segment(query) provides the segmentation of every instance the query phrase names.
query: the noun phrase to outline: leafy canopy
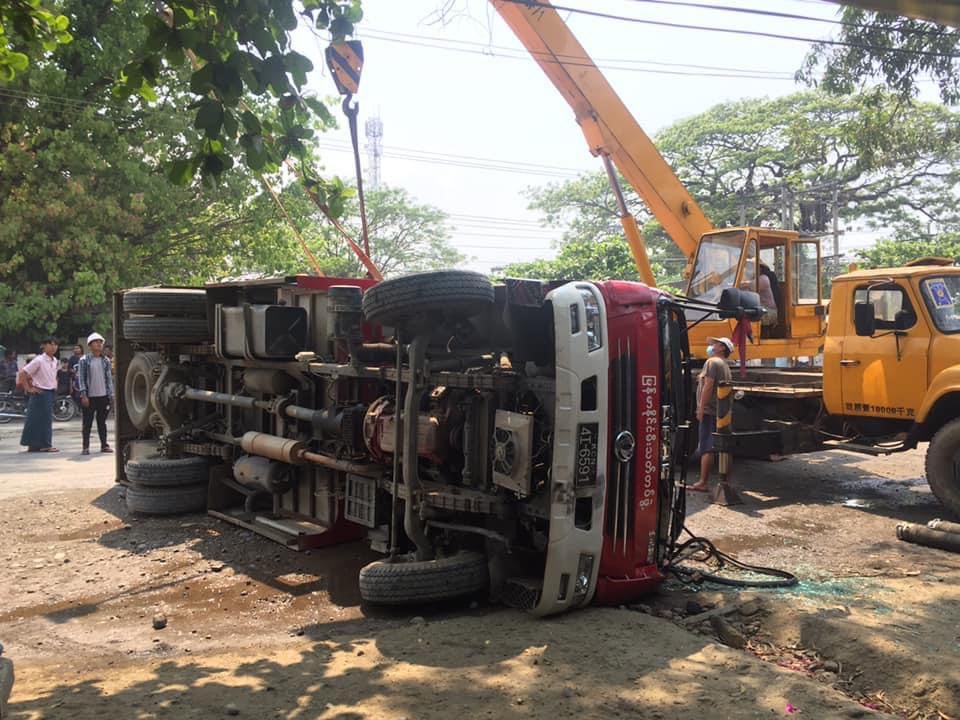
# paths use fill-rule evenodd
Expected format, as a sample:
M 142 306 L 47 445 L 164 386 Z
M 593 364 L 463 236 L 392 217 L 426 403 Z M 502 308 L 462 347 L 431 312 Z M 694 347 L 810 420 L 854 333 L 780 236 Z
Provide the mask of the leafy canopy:
M 69 17 L 44 8 L 39 0 L 1 0 L 0 5 L 0 86 L 12 81 L 17 74 L 26 70 L 29 65 L 31 56 L 36 56 L 44 52 L 52 52 L 60 45 L 68 43 L 72 40 Z
M 960 99 L 960 30 L 931 22 L 847 6 L 840 12 L 841 30 L 837 38 L 843 45 L 815 44 L 807 56 L 797 77 L 832 93 L 847 94 L 860 90 L 872 80 L 878 80 L 903 100 L 917 96 L 920 82 L 925 78 L 931 78 L 937 85 L 943 103 L 956 104 Z
M 313 123 L 332 124 L 332 116 L 323 102 L 303 92 L 313 62 L 292 48 L 292 34 L 302 18 L 314 30 L 326 30 L 336 42 L 352 34 L 362 15 L 360 0 L 198 0 L 166 0 L 162 16 L 152 6 L 139 17 L 147 29 L 146 41 L 124 68 L 116 91 L 122 97 L 138 94 L 149 103 L 157 101 L 157 91 L 168 83 L 166 71 L 191 61 L 189 83 L 195 128 L 202 133 L 191 154 L 176 159 L 169 167 L 169 178 L 179 184 L 187 184 L 199 173 L 207 180 L 218 178 L 241 159 L 254 171 L 274 172 L 288 156 L 306 161 L 306 141 L 314 135 Z M 301 167 L 308 185 L 322 196 L 328 188 L 305 162 Z

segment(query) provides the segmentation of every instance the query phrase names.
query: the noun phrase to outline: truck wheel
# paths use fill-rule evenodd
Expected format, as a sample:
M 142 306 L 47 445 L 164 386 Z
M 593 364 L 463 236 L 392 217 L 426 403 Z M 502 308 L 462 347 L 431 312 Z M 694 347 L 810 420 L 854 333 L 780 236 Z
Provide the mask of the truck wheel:
M 363 296 L 362 308 L 365 318 L 372 323 L 394 326 L 421 315 L 438 314 L 450 317 L 471 315 L 494 301 L 494 289 L 488 278 L 476 272 L 453 270 L 418 273 L 384 281 L 368 289 Z
M 960 516 L 960 419 L 945 424 L 933 437 L 928 448 L 925 460 L 925 469 L 927 481 L 933 493 L 942 504 L 956 516 Z
M 140 352 L 135 354 L 129 365 L 124 381 L 124 392 L 123 397 L 128 416 L 135 427 L 139 430 L 146 430 L 149 426 L 149 420 L 152 413 L 151 395 L 156 378 L 155 370 L 161 366 L 161 357 L 159 353 L 153 352 Z
M 132 484 L 126 488 L 126 502 L 128 510 L 133 513 L 155 515 L 167 515 L 200 512 L 205 511 L 208 487 L 206 482 L 199 484 L 171 487 L 155 487 Z
M 197 456 L 192 456 L 176 459 L 170 459 L 155 455 L 128 461 L 125 465 L 125 473 L 128 480 L 140 486 L 161 487 L 178 487 L 206 482 L 208 478 L 208 462 L 206 458 Z
M 198 289 L 139 288 L 127 291 L 122 297 L 123 311 L 142 315 L 207 317 L 206 290 Z
M 486 587 L 488 580 L 487 559 L 482 553 L 462 551 L 448 557 L 427 561 L 400 561 L 396 562 L 376 561 L 362 568 L 359 575 L 359 587 L 362 600 L 373 604 L 390 605 L 404 605 L 424 603 L 458 597 L 482 591 Z
M 137 317 L 129 318 L 123 321 L 123 334 L 126 339 L 137 342 L 168 343 L 190 343 L 207 341 L 211 336 L 206 318 L 182 317 Z
M 77 415 L 78 409 L 77 405 L 73 398 L 69 396 L 61 396 L 55 398 L 53 409 L 53 419 L 59 422 L 66 422 L 71 420 Z

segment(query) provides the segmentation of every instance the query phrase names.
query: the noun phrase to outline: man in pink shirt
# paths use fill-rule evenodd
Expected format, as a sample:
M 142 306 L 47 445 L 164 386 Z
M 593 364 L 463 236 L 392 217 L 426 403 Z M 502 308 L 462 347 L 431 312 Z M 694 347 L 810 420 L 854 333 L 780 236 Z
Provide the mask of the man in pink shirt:
M 29 396 L 26 419 L 21 436 L 21 445 L 27 447 L 29 452 L 60 452 L 52 443 L 53 409 L 57 386 L 57 372 L 60 364 L 57 357 L 58 343 L 55 338 L 49 337 L 42 341 L 42 353 L 38 355 L 20 370 L 17 377 L 18 384 L 22 385 Z

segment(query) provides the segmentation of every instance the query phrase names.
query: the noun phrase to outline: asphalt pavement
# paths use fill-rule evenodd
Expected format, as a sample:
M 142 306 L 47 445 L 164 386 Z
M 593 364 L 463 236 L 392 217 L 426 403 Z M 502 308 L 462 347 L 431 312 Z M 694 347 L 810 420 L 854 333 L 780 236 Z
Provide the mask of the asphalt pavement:
M 66 423 L 54 422 L 54 445 L 60 449 L 60 453 L 29 453 L 20 444 L 22 421 L 16 420 L 0 425 L 0 499 L 22 495 L 92 488 L 109 488 L 114 484 L 115 476 L 114 455 L 100 453 L 96 427 L 92 431 L 91 454 L 87 456 L 81 455 L 81 420 L 77 418 Z M 114 433 L 112 419 L 108 423 L 108 436 L 112 445 Z

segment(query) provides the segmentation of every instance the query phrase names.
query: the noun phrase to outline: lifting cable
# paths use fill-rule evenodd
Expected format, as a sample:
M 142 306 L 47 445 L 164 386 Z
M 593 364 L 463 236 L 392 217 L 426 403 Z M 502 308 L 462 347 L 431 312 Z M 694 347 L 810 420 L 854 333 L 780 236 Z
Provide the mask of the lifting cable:
M 683 529 L 691 538 L 674 547 L 667 570 L 684 584 L 697 584 L 705 581 L 727 586 L 742 588 L 782 588 L 796 586 L 800 580 L 795 575 L 787 571 L 743 562 L 720 550 L 708 539 L 696 536 L 685 525 Z M 725 568 L 732 568 L 754 575 L 762 575 L 774 578 L 769 580 L 738 578 L 720 574 Z M 705 571 L 683 564 L 686 560 L 706 565 L 709 570 Z

